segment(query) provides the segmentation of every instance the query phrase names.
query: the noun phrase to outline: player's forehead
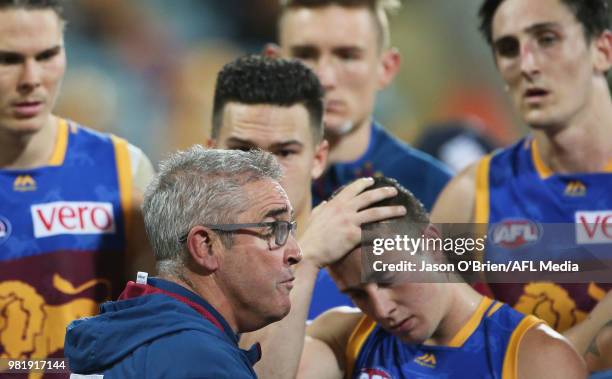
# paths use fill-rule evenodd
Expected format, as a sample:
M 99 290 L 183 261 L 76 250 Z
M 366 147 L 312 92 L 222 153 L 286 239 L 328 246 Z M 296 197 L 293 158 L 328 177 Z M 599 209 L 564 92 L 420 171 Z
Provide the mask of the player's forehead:
M 376 44 L 378 33 L 375 14 L 366 6 L 345 7 L 337 5 L 328 5 L 317 7 L 295 7 L 289 8 L 284 11 L 279 24 L 279 42 L 284 48 L 300 45 L 309 45 L 321 47 L 333 47 L 337 45 L 366 47 L 371 44 Z
M 8 8 L 4 9 L 0 9 L 0 50 L 5 51 L 27 54 L 34 53 L 50 49 L 62 44 L 64 23 L 54 11 L 50 9 L 35 9 Z
M 356 288 L 364 289 L 366 284 L 362 279 L 362 255 L 361 257 L 362 251 L 358 246 L 338 261 L 329 266 L 329 271 L 331 276 L 338 285 L 341 290 L 347 288 L 358 289 Z
M 524 0 L 505 0 L 499 6 L 494 15 L 492 25 L 492 36 L 494 41 L 499 38 L 512 35 L 518 35 L 522 33 L 531 33 L 536 30 L 544 28 L 563 28 L 567 26 L 574 25 L 578 22 L 575 16 L 569 7 L 561 0 L 540 0 L 536 1 Z
M 312 143 L 311 130 L 311 123 L 308 111 L 301 102 L 290 106 L 267 104 L 244 104 L 236 102 L 229 102 L 224 108 L 223 121 L 220 133 L 220 141 L 225 145 L 229 143 L 242 145 L 246 144 L 265 149 L 276 144 L 290 144 L 308 145 Z

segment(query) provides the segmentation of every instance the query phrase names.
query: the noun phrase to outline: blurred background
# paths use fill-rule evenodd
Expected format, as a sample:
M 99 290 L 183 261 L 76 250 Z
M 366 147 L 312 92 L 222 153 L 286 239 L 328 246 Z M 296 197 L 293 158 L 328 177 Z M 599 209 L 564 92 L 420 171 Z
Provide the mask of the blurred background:
M 261 51 L 264 44 L 275 40 L 277 0 L 74 0 L 68 3 L 66 42 L 69 65 L 56 113 L 97 129 L 114 133 L 141 147 L 155 164 L 172 150 L 206 142 L 210 128 L 212 100 L 216 74 L 223 64 L 240 55 Z M 392 43 L 401 50 L 403 60 L 400 74 L 392 86 L 380 94 L 375 117 L 400 138 L 450 161 L 455 169 L 461 168 L 471 157 L 497 146 L 507 145 L 526 131 L 513 113 L 494 66 L 489 48 L 477 31 L 477 10 L 482 0 L 403 0 L 403 10 L 391 18 Z M 459 150 L 444 148 L 450 142 L 453 147 L 462 146 Z

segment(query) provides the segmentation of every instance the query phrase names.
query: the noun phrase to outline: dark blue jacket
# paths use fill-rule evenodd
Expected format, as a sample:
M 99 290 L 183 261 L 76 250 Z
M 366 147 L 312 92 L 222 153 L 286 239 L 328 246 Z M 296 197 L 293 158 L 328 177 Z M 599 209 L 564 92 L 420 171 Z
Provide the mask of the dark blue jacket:
M 245 379 L 257 377 L 251 366 L 259 359 L 259 346 L 247 351 L 238 348 L 238 337 L 219 313 L 209 304 L 196 294 L 174 283 L 159 279 L 149 278 L 147 285 L 130 282 L 118 301 L 102 304 L 100 315 L 74 321 L 68 327 L 65 342 L 65 352 L 72 372 L 83 374 L 103 373 L 106 378 L 208 378 L 212 379 L 233 378 Z

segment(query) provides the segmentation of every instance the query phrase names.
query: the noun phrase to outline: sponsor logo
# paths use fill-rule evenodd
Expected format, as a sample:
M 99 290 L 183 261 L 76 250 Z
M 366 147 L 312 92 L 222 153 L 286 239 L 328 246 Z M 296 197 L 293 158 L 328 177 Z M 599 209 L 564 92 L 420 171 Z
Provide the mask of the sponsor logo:
M 542 229 L 540 225 L 533 221 L 525 219 L 508 219 L 494 225 L 489 233 L 489 237 L 493 244 L 505 248 L 518 248 L 525 245 L 537 242 L 542 237 Z
M 36 238 L 40 238 L 65 234 L 111 234 L 115 232 L 115 221 L 113 213 L 113 208 L 111 203 L 96 202 L 55 202 L 51 203 L 31 205 L 31 212 L 33 223 L 34 234 Z
M 434 368 L 436 367 L 436 359 L 434 354 L 432 353 L 426 353 L 421 356 L 419 356 L 413 361 L 420 365 L 425 367 Z
M 579 211 L 575 213 L 576 242 L 579 244 L 593 244 L 612 243 L 612 210 L 602 210 L 598 211 Z
M 582 182 L 578 181 L 570 181 L 566 186 L 564 193 L 565 196 L 572 197 L 581 197 L 586 195 L 587 189 L 585 185 Z
M 19 192 L 34 191 L 38 188 L 37 187 L 35 180 L 29 175 L 20 175 L 14 180 L 13 185 L 13 190 Z
M 0 245 L 4 243 L 9 237 L 11 233 L 11 225 L 7 218 L 0 216 Z
M 363 368 L 360 373 L 358 377 L 358 379 L 392 379 L 392 376 L 387 372 L 383 369 L 379 368 Z

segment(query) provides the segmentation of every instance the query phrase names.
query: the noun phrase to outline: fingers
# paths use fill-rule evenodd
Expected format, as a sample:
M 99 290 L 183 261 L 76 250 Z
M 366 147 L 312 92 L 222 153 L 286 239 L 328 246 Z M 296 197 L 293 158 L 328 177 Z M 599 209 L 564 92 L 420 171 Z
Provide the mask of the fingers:
M 398 193 L 397 189 L 393 187 L 384 187 L 365 191 L 359 194 L 353 201 L 353 205 L 356 206 L 355 210 L 360 210 L 368 207 L 369 206 L 382 200 L 396 196 Z
M 358 218 L 357 222 L 361 225 L 367 223 L 374 222 L 403 216 L 407 213 L 405 207 L 401 206 L 387 206 L 381 207 L 371 208 L 361 211 L 357 214 Z
M 356 180 L 348 185 L 337 194 L 334 198 L 335 199 L 348 200 L 355 197 L 362 192 L 367 188 L 374 184 L 374 179 L 370 177 L 365 178 L 361 178 Z

